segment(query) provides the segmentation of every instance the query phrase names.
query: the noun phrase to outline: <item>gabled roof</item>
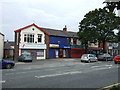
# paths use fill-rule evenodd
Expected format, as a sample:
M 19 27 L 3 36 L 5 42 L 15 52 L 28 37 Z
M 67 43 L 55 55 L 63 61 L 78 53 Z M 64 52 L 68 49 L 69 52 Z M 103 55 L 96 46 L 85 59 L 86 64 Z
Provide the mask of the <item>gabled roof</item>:
M 74 37 L 78 38 L 77 33 L 75 32 L 71 32 L 60 30 L 53 29 L 47 28 L 38 27 L 37 25 L 33 24 L 27 26 L 14 31 L 14 32 L 18 32 L 25 29 L 30 27 L 33 26 L 37 27 L 37 28 L 49 36 L 52 35 L 50 36 L 55 36 L 68 37 Z
M 30 27 L 33 26 L 34 26 L 49 36 L 49 34 L 47 33 L 39 27 L 33 23 L 33 24 L 27 26 L 14 31 L 14 32 L 18 32 L 25 29 Z

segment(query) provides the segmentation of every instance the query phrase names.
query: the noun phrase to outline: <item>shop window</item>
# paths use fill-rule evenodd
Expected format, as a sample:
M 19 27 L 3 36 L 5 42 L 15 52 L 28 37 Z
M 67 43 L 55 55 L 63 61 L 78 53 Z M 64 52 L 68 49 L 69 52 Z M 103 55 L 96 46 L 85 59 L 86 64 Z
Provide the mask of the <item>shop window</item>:
M 37 56 L 40 57 L 44 57 L 44 50 L 37 50 Z
M 63 57 L 66 57 L 66 50 L 63 50 Z
M 22 54 L 30 55 L 30 50 L 22 50 Z
M 38 34 L 38 43 L 42 42 L 42 35 L 40 34 Z
M 30 43 L 34 43 L 34 34 L 24 34 L 24 42 Z

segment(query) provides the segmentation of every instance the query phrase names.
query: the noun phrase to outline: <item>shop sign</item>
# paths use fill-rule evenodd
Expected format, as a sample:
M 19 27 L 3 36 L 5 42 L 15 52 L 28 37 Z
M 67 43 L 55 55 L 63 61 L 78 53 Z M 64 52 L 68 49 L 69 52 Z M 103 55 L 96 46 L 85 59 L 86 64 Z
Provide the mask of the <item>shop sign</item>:
M 85 46 L 73 45 L 72 44 L 71 48 L 85 48 Z
M 60 45 L 60 48 L 70 48 L 70 45 Z
M 20 44 L 19 48 L 20 47 L 22 49 L 46 49 L 46 44 Z
M 49 47 L 52 48 L 59 48 L 59 45 L 57 44 L 49 44 Z

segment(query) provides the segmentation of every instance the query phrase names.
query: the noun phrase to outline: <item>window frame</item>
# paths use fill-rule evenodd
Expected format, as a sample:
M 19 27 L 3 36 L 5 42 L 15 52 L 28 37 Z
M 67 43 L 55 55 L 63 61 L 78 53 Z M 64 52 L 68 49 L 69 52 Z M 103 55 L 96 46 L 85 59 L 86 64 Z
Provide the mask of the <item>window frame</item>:
M 27 43 L 34 43 L 34 36 L 35 38 L 34 34 L 31 34 L 27 33 L 29 34 L 24 34 L 24 42 Z
M 37 37 L 37 42 L 40 43 L 42 42 L 42 34 L 38 34 Z M 40 38 L 40 42 L 39 40 Z M 40 37 L 39 38 L 39 36 L 40 36 Z

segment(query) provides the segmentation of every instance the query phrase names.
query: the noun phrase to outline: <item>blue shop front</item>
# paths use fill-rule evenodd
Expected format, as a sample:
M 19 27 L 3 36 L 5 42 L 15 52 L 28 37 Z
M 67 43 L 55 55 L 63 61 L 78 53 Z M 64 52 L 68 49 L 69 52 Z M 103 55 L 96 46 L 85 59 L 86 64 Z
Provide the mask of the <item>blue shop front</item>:
M 67 37 L 60 37 L 54 36 L 50 36 L 49 39 L 49 53 L 48 58 L 66 58 L 70 57 L 70 44 L 68 42 Z
M 49 44 L 49 58 L 66 58 L 70 57 L 70 45 L 65 45 L 53 44 Z

